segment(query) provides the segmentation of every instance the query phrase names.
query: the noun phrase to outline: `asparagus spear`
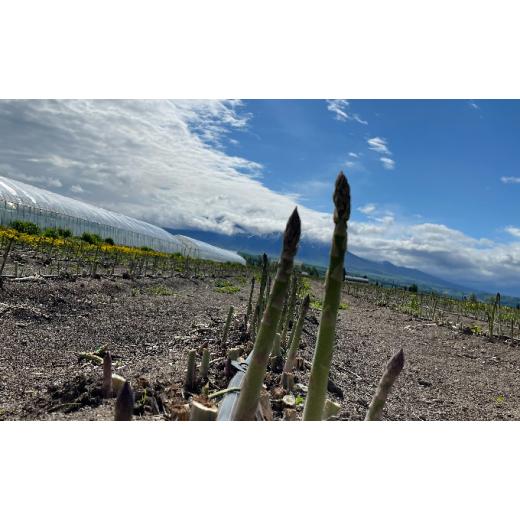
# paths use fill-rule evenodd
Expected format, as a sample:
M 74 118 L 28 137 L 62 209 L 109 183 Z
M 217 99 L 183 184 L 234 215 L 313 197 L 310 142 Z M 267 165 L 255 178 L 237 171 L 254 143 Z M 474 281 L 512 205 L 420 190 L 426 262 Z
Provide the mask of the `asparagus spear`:
M 289 282 L 293 267 L 294 258 L 296 254 L 301 231 L 301 224 L 297 209 L 295 209 L 289 219 L 286 227 L 280 261 L 267 307 L 260 325 L 252 353 L 250 364 L 244 377 L 242 387 L 233 416 L 233 420 L 254 420 L 261 389 L 272 348 L 283 305 L 288 290 Z
M 344 259 L 347 245 L 347 221 L 350 215 L 350 188 L 345 175 L 341 171 L 336 180 L 335 189 L 333 199 L 335 206 L 334 219 L 335 227 L 333 235 L 329 266 L 326 277 L 325 294 L 321 319 L 319 327 L 309 384 L 309 392 L 306 400 L 303 420 L 321 420 L 326 397 L 328 380 L 335 338 L 336 319 L 340 301 L 343 276 Z
M 245 326 L 247 327 L 249 320 L 251 316 L 252 308 L 253 297 L 255 282 L 255 280 L 254 275 L 251 279 L 251 287 L 247 309 L 245 320 Z
M 399 375 L 404 365 L 404 354 L 401 348 L 389 361 L 367 412 L 365 420 L 368 421 L 380 420 L 381 418 L 383 408 L 388 395 L 395 381 Z
M 280 325 L 283 327 L 281 337 L 281 343 L 285 348 L 286 344 L 287 335 L 289 328 L 289 323 L 292 321 L 296 302 L 296 296 L 297 292 L 298 280 L 295 273 L 292 278 L 292 282 L 291 291 L 287 306 L 287 312 L 284 323 Z
M 293 371 L 297 352 L 299 345 L 304 324 L 305 317 L 309 308 L 310 302 L 310 296 L 306 295 L 304 299 L 302 304 L 298 321 L 296 325 L 294 334 L 292 338 L 291 344 L 288 351 L 286 360 L 283 371 L 289 373 Z
M 128 421 L 132 420 L 134 404 L 134 394 L 129 381 L 125 381 L 118 394 L 115 404 L 115 415 L 114 419 L 117 421 Z
M 228 313 L 228 314 L 224 328 L 221 342 L 221 346 L 225 346 L 230 326 L 233 316 L 234 311 L 234 307 L 230 306 Z

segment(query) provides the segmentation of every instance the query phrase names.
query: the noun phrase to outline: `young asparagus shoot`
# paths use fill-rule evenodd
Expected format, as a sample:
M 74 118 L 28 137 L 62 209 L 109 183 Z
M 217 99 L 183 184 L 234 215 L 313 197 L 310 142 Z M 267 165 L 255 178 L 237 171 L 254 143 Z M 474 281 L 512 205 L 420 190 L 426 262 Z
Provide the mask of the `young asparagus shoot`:
M 108 399 L 108 398 L 112 397 L 113 393 L 112 378 L 112 358 L 110 352 L 106 350 L 103 362 L 103 393 L 104 397 Z
M 114 420 L 119 421 L 128 421 L 132 420 L 134 405 L 134 394 L 129 381 L 125 381 L 118 394 L 115 404 L 115 415 Z
M 270 297 L 257 334 L 251 357 L 251 361 L 243 380 L 242 387 L 233 416 L 233 420 L 253 420 L 257 409 L 261 389 L 276 333 L 284 301 L 288 291 L 290 279 L 301 233 L 301 222 L 296 208 L 289 219 L 285 230 L 281 255 L 277 272 L 274 280 Z
M 271 290 L 272 279 L 271 276 L 268 276 L 267 280 L 267 284 L 265 294 L 264 303 L 264 307 L 267 305 L 269 298 Z
M 395 381 L 399 375 L 404 365 L 404 354 L 401 348 L 390 360 L 387 365 L 384 373 L 380 381 L 368 410 L 365 420 L 370 421 L 380 420 L 385 402 L 392 387 Z
M 283 371 L 289 373 L 290 373 L 294 370 L 296 361 L 296 357 L 301 338 L 302 333 L 305 319 L 307 313 L 310 305 L 310 296 L 306 295 L 303 301 L 301 306 L 300 313 L 289 348 Z
M 234 307 L 230 306 L 228 314 L 223 332 L 221 344 L 221 346 L 225 346 L 230 326 L 234 311 Z
M 492 341 L 494 332 L 494 325 L 497 311 L 500 307 L 500 293 L 497 293 L 493 304 L 487 312 L 488 322 L 489 336 Z
M 184 387 L 187 391 L 191 391 L 195 389 L 196 385 L 196 365 L 195 361 L 196 351 L 193 349 L 188 352 L 187 368 L 184 385 Z
M 265 306 L 264 301 L 269 269 L 269 263 L 267 255 L 264 253 L 262 257 L 262 272 L 259 292 L 257 304 L 255 308 L 254 325 L 257 326 L 261 320 L 263 310 Z
M 248 302 L 246 315 L 245 319 L 245 323 L 246 329 L 251 316 L 253 300 L 253 296 L 255 283 L 255 280 L 254 275 L 251 279 L 251 288 Z
M 287 336 L 289 329 L 290 322 L 293 320 L 293 316 L 296 303 L 296 299 L 298 284 L 298 279 L 295 272 L 292 278 L 292 285 L 287 307 L 287 312 L 284 323 L 280 325 L 282 325 L 281 343 L 285 348 L 286 344 Z
M 274 338 L 273 345 L 271 360 L 271 368 L 274 372 L 278 372 L 282 369 L 283 363 L 282 351 L 281 346 L 281 337 L 280 333 L 276 333 Z
M 321 420 L 327 393 L 327 386 L 335 338 L 336 319 L 340 302 L 343 279 L 344 260 L 347 246 L 347 222 L 350 216 L 350 188 L 345 175 L 341 171 L 336 180 L 335 189 L 333 199 L 335 205 L 334 218 L 335 227 L 333 234 L 329 266 L 326 276 L 325 291 L 322 314 L 317 337 L 316 345 L 309 382 L 309 390 L 304 409 L 303 420 Z

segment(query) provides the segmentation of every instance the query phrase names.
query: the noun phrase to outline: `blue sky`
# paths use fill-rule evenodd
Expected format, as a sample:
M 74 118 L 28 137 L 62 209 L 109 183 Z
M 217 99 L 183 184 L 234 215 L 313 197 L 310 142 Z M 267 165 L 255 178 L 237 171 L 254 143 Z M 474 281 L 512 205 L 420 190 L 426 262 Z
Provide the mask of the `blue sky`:
M 36 100 L 32 101 L 0 101 L 0 174 L 174 229 L 196 229 L 227 234 L 243 233 L 260 235 L 281 232 L 293 207 L 298 205 L 302 221 L 302 236 L 307 240 L 330 244 L 333 180 L 342 168 L 351 183 L 353 210 L 349 228 L 349 250 L 361 256 L 423 270 L 461 284 L 520 294 L 520 223 L 518 205 L 520 190 L 520 163 L 516 142 L 520 133 L 520 101 L 465 100 L 437 101 L 300 100 L 296 101 L 257 100 L 233 101 L 207 100 Z
M 520 132 L 520 101 L 372 101 L 362 100 L 349 102 L 346 114 L 356 114 L 366 125 L 328 111 L 326 102 L 319 100 L 292 101 L 278 100 L 245 101 L 244 109 L 252 114 L 248 131 L 234 132 L 231 138 L 237 141 L 226 146 L 229 153 L 237 153 L 264 165 L 263 180 L 267 187 L 280 192 L 300 194 L 306 205 L 320 211 L 330 211 L 330 187 L 335 174 L 343 168 L 351 183 L 355 208 L 372 204 L 395 213 L 411 221 L 441 223 L 477 237 L 483 236 L 500 240 L 509 237 L 503 229 L 512 224 L 520 224 L 518 208 L 520 185 L 501 182 L 502 177 L 520 177 L 520 155 L 517 151 Z M 385 140 L 389 153 L 383 154 L 373 150 L 367 141 L 378 137 Z M 360 220 L 366 220 L 366 215 L 356 209 L 352 216 Z M 396 163 L 383 164 L 380 159 L 390 159 Z

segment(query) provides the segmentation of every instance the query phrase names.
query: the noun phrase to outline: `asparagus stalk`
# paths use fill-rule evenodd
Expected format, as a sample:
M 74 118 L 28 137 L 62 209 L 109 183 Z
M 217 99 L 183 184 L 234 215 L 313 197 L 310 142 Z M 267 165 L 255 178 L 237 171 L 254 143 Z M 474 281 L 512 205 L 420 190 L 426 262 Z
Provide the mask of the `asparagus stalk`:
M 389 361 L 367 412 L 365 420 L 370 421 L 380 420 L 381 418 L 383 408 L 389 393 L 395 381 L 399 375 L 404 365 L 404 354 L 401 348 Z
M 262 261 L 262 271 L 260 285 L 259 293 L 256 307 L 255 308 L 255 314 L 254 319 L 255 329 L 259 325 L 262 315 L 265 304 L 265 293 L 267 282 L 268 276 L 269 264 L 267 255 L 263 252 Z
M 196 351 L 192 348 L 188 353 L 187 367 L 185 379 L 184 383 L 184 387 L 187 391 L 191 391 L 195 389 L 196 383 L 196 366 L 195 361 Z
M 294 310 L 296 302 L 296 298 L 298 282 L 296 274 L 293 274 L 292 281 L 291 291 L 290 296 L 288 301 L 287 312 L 285 320 L 283 326 L 281 337 L 281 344 L 285 347 L 286 343 L 287 335 L 289 329 L 289 325 L 293 318 Z
M 245 326 L 247 327 L 249 321 L 251 316 L 252 308 L 253 295 L 254 291 L 255 281 L 254 275 L 251 279 L 251 287 L 247 309 L 245 321 Z
M 253 318 L 251 322 L 250 329 L 250 336 L 253 341 L 255 340 L 256 336 L 257 324 L 258 318 L 257 318 L 260 314 L 260 305 L 257 303 L 255 307 L 255 310 Z
M 279 333 L 276 333 L 274 338 L 272 352 L 272 357 L 277 358 L 281 357 L 282 352 L 281 351 L 281 337 Z
M 283 371 L 289 373 L 291 373 L 294 369 L 296 358 L 296 356 L 299 345 L 304 324 L 305 317 L 308 311 L 310 303 L 310 296 L 306 295 L 302 303 L 299 318 L 295 328 L 291 343 L 288 351 L 286 360 Z
M 224 373 L 225 377 L 230 378 L 234 374 L 235 370 L 232 369 L 232 361 L 237 361 L 240 355 L 240 349 L 238 348 L 230 348 L 227 353 L 226 364 L 225 362 Z
M 267 284 L 265 294 L 264 303 L 263 301 L 264 306 L 266 306 L 268 302 L 271 290 L 271 285 L 272 281 L 271 276 L 268 276 L 267 280 Z
M 327 386 L 335 338 L 336 319 L 341 296 L 343 277 L 344 260 L 347 244 L 347 224 L 350 214 L 350 188 L 345 175 L 341 171 L 336 180 L 335 189 L 333 199 L 335 206 L 334 219 L 335 227 L 333 235 L 329 266 L 326 277 L 322 316 L 320 322 L 309 383 L 309 390 L 304 409 L 303 420 L 321 420 L 327 392 Z
M 223 347 L 226 343 L 229 330 L 231 322 L 233 316 L 234 308 L 233 306 L 230 306 L 223 333 L 221 344 Z
M 204 348 L 202 353 L 202 357 L 200 369 L 200 376 L 201 380 L 206 380 L 208 376 L 209 364 L 210 360 L 210 356 L 208 348 Z
M 113 393 L 112 378 L 112 358 L 110 352 L 106 351 L 103 362 L 103 393 L 105 398 L 111 398 Z
M 233 420 L 254 420 L 261 389 L 272 348 L 284 300 L 287 294 L 289 282 L 293 267 L 294 258 L 296 254 L 301 231 L 301 224 L 297 209 L 295 209 L 288 221 L 284 234 L 283 247 L 278 268 L 267 307 L 260 325 L 251 356 L 251 361 L 243 380 L 242 387 L 233 416 Z

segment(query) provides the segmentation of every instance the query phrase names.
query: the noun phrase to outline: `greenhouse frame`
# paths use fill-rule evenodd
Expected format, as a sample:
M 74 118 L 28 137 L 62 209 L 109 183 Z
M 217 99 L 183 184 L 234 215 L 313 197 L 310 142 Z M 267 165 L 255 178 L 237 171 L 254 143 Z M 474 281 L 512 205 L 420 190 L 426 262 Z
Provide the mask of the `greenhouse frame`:
M 159 227 L 149 223 L 36 187 L 0 176 L 0 225 L 8 227 L 12 221 L 27 221 L 35 224 L 42 229 L 51 228 L 69 229 L 75 236 L 81 236 L 84 232 L 95 233 L 104 239 L 111 238 L 117 244 L 135 247 L 149 247 L 157 251 L 172 253 L 179 253 L 185 256 L 222 262 L 231 262 L 245 264 L 245 260 L 238 254 L 182 235 L 174 235 Z

